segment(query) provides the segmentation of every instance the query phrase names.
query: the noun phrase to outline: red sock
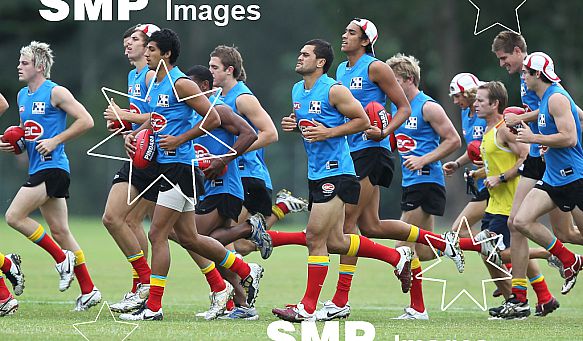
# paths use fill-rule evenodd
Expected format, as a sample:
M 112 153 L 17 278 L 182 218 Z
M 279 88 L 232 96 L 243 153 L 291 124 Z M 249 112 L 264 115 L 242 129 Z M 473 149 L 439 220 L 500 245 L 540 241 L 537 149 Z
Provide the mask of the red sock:
M 140 284 L 139 278 L 132 278 L 132 285 L 131 292 L 134 293 L 137 291 L 137 287 L 139 283 Z
M 358 236 L 358 245 L 356 250 L 357 250 L 356 254 L 347 254 L 350 256 L 353 256 L 371 258 L 384 261 L 396 267 L 400 259 L 400 254 L 396 250 L 374 242 L 367 238 L 362 236 L 351 235 L 351 249 L 349 252 L 353 249 L 354 242 L 355 244 Z
M 212 292 L 219 292 L 225 289 L 226 285 L 221 275 L 218 270 L 215 268 L 210 271 L 204 274 Z
M 412 282 L 410 290 L 410 307 L 417 311 L 421 313 L 425 311 L 422 286 L 422 275 L 418 280 L 417 275 L 422 271 L 420 263 L 418 259 L 414 259 L 412 263 Z M 417 268 L 413 268 L 415 261 L 417 261 L 418 266 Z
M 344 307 L 348 302 L 348 297 L 351 286 L 352 279 L 354 274 L 340 273 L 339 278 L 337 284 L 337 288 L 334 296 L 331 301 L 338 307 Z
M 235 259 L 232 264 L 228 269 L 236 273 L 241 279 L 245 279 L 250 273 L 250 268 L 248 264 L 244 261 L 240 259 L 236 256 Z
M 554 238 L 553 242 L 546 248 L 550 253 L 556 256 L 563 264 L 565 268 L 571 267 L 575 262 L 575 255 L 564 246 L 558 238 Z
M 63 251 L 54 241 L 49 235 L 45 234 L 44 235 L 40 240 L 35 243 L 42 248 L 50 254 L 56 262 L 56 263 L 60 263 L 64 261 L 66 257 Z
M 76 257 L 74 270 L 75 274 L 80 286 L 82 294 L 90 293 L 93 289 L 94 285 L 90 276 L 87 269 L 85 262 L 85 257 L 83 251 L 80 249 L 74 252 Z
M 231 299 L 227 302 L 226 309 L 226 310 L 230 311 L 234 309 L 235 308 L 235 304 L 233 300 Z
M 272 242 L 274 247 L 285 245 L 299 245 L 306 246 L 306 234 L 303 232 L 283 232 L 270 230 L 266 232 L 271 236 Z
M 460 248 L 465 251 L 472 251 L 481 252 L 481 244 L 474 245 L 474 241 L 470 238 L 459 238 Z
M 150 268 L 145 257 L 143 256 L 142 256 L 130 262 L 133 268 L 137 273 L 139 278 L 137 282 L 144 284 L 149 284 L 150 282 L 151 269 Z
M 308 274 L 306 291 L 304 296 L 301 301 L 306 311 L 311 314 L 315 312 L 319 297 L 328 271 L 329 261 L 329 256 L 308 256 Z
M 4 281 L 4 278 L 0 276 L 0 300 L 4 300 L 10 296 L 10 292 L 7 287 Z
M 539 304 L 543 304 L 548 302 L 552 299 L 552 295 L 549 290 L 542 274 L 530 280 L 529 280 L 537 296 L 538 305 Z
M 162 286 L 151 285 L 150 290 L 149 297 L 147 302 L 147 306 L 151 311 L 156 312 L 160 310 L 162 306 L 162 298 L 164 291 L 164 287 Z
M 430 231 L 429 231 L 419 228 L 419 234 L 416 242 L 425 245 L 430 245 L 429 242 L 435 248 L 441 251 L 445 251 L 446 246 L 445 242 L 441 236 Z M 429 237 L 425 238 L 427 237 L 425 236 L 431 236 Z
M 284 214 L 288 214 L 289 213 L 289 209 L 288 208 L 284 203 L 280 202 L 275 204 Z
M 11 260 L 7 257 L 4 257 L 4 262 L 1 268 L 0 269 L 3 273 L 5 273 L 9 272 L 12 264 Z
M 513 286 L 511 293 L 515 295 L 516 299 L 520 301 L 521 302 L 526 302 L 527 298 L 527 290 Z

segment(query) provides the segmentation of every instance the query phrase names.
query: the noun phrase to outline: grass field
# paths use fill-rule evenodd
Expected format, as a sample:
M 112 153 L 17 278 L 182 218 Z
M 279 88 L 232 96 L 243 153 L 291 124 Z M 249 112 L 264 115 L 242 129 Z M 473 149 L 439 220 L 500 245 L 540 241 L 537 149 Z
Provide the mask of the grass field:
M 431 321 L 396 321 L 389 319 L 400 314 L 409 301 L 408 295 L 401 294 L 399 285 L 390 268 L 378 261 L 360 260 L 351 295 L 352 321 L 367 321 L 375 326 L 377 340 L 407 340 L 583 340 L 583 330 L 579 326 L 583 312 L 583 284 L 579 284 L 567 297 L 559 297 L 562 280 L 555 271 L 541 262 L 541 267 L 552 291 L 561 303 L 561 308 L 545 318 L 532 317 L 522 321 L 488 321 L 486 312 L 482 311 L 464 294 L 446 311 L 441 311 L 442 284 L 424 281 L 425 300 Z M 164 299 L 164 322 L 141 322 L 138 327 L 127 340 L 267 340 L 267 326 L 276 319 L 271 313 L 271 308 L 299 302 L 305 288 L 307 250 L 296 246 L 277 248 L 269 261 L 261 261 L 257 254 L 249 256 L 247 260 L 260 262 L 266 269 L 257 306 L 261 317 L 259 321 L 219 321 L 207 322 L 193 315 L 208 308 L 208 288 L 201 274 L 183 250 L 173 244 L 172 249 L 172 264 Z M 26 290 L 19 298 L 20 308 L 16 315 L 0 318 L 0 340 L 83 340 L 82 336 L 73 328 L 73 324 L 95 320 L 101 305 L 82 313 L 71 312 L 79 290 L 76 281 L 66 293 L 58 292 L 58 276 L 54 269 L 52 258 L 1 222 L 0 227 L 0 252 L 19 252 L 23 259 L 23 270 L 26 275 Z M 130 286 L 130 267 L 98 219 L 76 219 L 71 222 L 73 231 L 85 252 L 89 269 L 105 300 L 112 303 L 120 299 Z M 486 279 L 486 272 L 476 255 L 468 254 L 465 274 L 458 274 L 453 264 L 446 259 L 424 275 L 447 280 L 446 304 L 464 288 L 481 303 L 482 299 L 481 279 Z M 78 326 L 89 340 L 121 340 L 132 330 L 132 326 L 116 323 L 105 307 L 96 323 Z M 328 300 L 333 294 L 337 277 L 338 256 L 332 256 L 329 274 L 320 301 Z M 495 284 L 486 283 L 487 303 L 489 307 L 500 304 L 500 300 L 490 297 Z M 297 340 L 302 340 L 299 324 L 292 334 Z M 531 305 L 534 314 L 535 295 L 530 292 Z M 343 340 L 344 322 L 340 322 L 341 340 Z

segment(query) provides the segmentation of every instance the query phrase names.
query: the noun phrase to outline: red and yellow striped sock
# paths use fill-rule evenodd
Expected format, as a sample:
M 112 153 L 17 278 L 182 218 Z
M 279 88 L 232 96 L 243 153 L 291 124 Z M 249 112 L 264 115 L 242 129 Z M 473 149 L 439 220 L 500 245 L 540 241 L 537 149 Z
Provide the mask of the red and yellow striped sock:
M 6 299 L 10 296 L 10 292 L 5 284 L 3 276 L 0 275 L 0 300 L 4 300 Z
M 521 302 L 526 302 L 527 300 L 527 282 L 526 278 L 513 278 L 511 282 L 512 282 L 512 293 L 515 294 L 517 300 Z
M 140 285 L 139 276 L 136 270 L 132 268 L 132 285 L 131 292 L 134 293 L 137 291 L 137 287 L 139 283 Z
M 219 265 L 236 273 L 241 279 L 245 279 L 250 273 L 250 268 L 248 264 L 241 259 L 236 256 L 234 252 L 228 250 L 223 260 L 219 264 Z
M 74 251 L 76 257 L 74 269 L 75 275 L 78 280 L 81 290 L 81 294 L 86 294 L 90 293 L 93 289 L 94 285 L 87 269 L 85 262 L 85 257 L 83 252 L 81 249 Z
M 348 298 L 352 280 L 354 274 L 356 270 L 356 265 L 344 264 L 340 264 L 339 267 L 339 279 L 338 279 L 336 292 L 332 300 L 335 305 L 339 307 L 344 307 L 348 302 Z
M 549 252 L 557 257 L 563 264 L 565 268 L 571 267 L 575 262 L 575 255 L 563 245 L 561 241 L 556 238 L 554 238 L 551 242 L 546 248 Z
M 10 259 L 5 257 L 5 255 L 1 253 L 0 254 L 0 270 L 5 273 L 9 271 L 11 267 L 12 263 Z
M 412 281 L 410 291 L 410 307 L 419 312 L 424 312 L 425 310 L 423 294 L 422 285 L 422 276 L 417 277 L 422 271 L 420 262 L 418 258 L 414 258 L 411 263 Z
M 371 258 L 383 261 L 395 266 L 397 265 L 400 259 L 400 254 L 396 250 L 374 242 L 365 237 L 352 234 L 349 234 L 350 238 L 350 246 L 346 256 L 353 256 Z
M 66 257 L 62 250 L 54 241 L 49 235 L 47 235 L 42 225 L 39 224 L 39 226 L 35 232 L 29 236 L 27 238 L 42 248 L 50 254 L 54 259 L 56 263 L 60 263 L 64 261 Z
M 311 314 L 315 311 L 322 288 L 324 282 L 328 271 L 329 263 L 329 256 L 308 256 L 308 274 L 306 291 L 304 296 L 301 301 L 306 311 Z
M 545 280 L 544 275 L 540 274 L 539 275 L 529 279 L 531 285 L 537 296 L 538 304 L 543 304 L 549 302 L 553 297 L 548 288 Z
M 127 259 L 130 263 L 133 268 L 136 272 L 139 278 L 139 283 L 145 284 L 149 284 L 151 272 L 151 270 L 149 266 L 142 250 L 140 252 L 134 255 L 128 256 L 127 255 Z
M 209 285 L 212 292 L 219 292 L 225 289 L 226 285 L 221 275 L 215 266 L 215 262 L 211 262 L 207 267 L 201 269 L 201 271 L 205 277 Z
M 166 276 L 154 275 L 153 273 L 150 278 L 150 292 L 149 297 L 147 302 L 147 306 L 151 311 L 156 312 L 160 310 L 162 306 L 162 298 L 166 282 Z

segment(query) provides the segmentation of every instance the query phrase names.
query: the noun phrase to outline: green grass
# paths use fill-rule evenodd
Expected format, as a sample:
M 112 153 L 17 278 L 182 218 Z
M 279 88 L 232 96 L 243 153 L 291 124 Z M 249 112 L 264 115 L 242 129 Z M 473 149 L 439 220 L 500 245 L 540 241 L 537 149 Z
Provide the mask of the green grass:
M 551 290 L 561 302 L 561 308 L 545 318 L 532 317 L 523 321 L 488 321 L 486 312 L 481 311 L 468 297 L 462 296 L 445 312 L 440 311 L 442 284 L 424 281 L 425 302 L 431 317 L 431 321 L 396 321 L 389 319 L 400 314 L 409 301 L 408 295 L 401 294 L 399 284 L 392 273 L 392 269 L 377 261 L 360 260 L 351 295 L 352 314 L 349 320 L 371 322 L 376 330 L 376 340 L 395 340 L 395 334 L 401 339 L 428 340 L 479 340 L 568 340 L 583 339 L 583 331 L 579 326 L 583 309 L 583 288 L 577 287 L 565 298 L 559 292 L 562 281 L 556 271 L 541 263 Z M 269 312 L 272 308 L 298 302 L 305 290 L 306 262 L 307 253 L 304 248 L 295 246 L 277 248 L 269 261 L 261 261 L 256 253 L 246 260 L 260 262 L 266 269 L 257 306 L 261 317 L 259 321 L 219 321 L 207 322 L 193 316 L 208 307 L 208 288 L 200 272 L 182 249 L 172 245 L 172 264 L 163 302 L 165 315 L 164 322 L 142 322 L 127 340 L 267 340 L 267 326 L 277 319 Z M 1 222 L 0 252 L 19 252 L 23 259 L 23 270 L 26 275 L 26 292 L 19 298 L 20 308 L 16 315 L 0 318 L 0 340 L 84 340 L 73 327 L 74 323 L 94 321 L 101 306 L 80 313 L 72 312 L 74 301 L 79 292 L 77 282 L 65 293 L 58 292 L 58 279 L 51 257 Z M 99 220 L 89 219 L 85 220 L 77 219 L 71 223 L 73 231 L 84 250 L 90 271 L 105 300 L 112 303 L 120 299 L 130 286 L 130 268 Z M 486 272 L 477 255 L 468 254 L 465 274 L 458 275 L 452 262 L 445 259 L 424 276 L 447 279 L 446 304 L 464 287 L 481 302 L 481 280 L 486 278 Z M 96 324 L 78 326 L 90 340 L 122 340 L 133 327 L 114 322 L 105 308 Z M 333 294 L 337 277 L 338 256 L 332 256 L 332 264 L 320 300 L 329 299 Z M 488 307 L 500 304 L 500 300 L 490 297 L 495 284 L 487 283 L 486 289 Z M 297 324 L 294 338 L 301 340 L 300 326 Z M 531 304 L 534 312 L 535 294 L 530 292 Z M 340 322 L 340 329 L 343 336 L 344 322 Z

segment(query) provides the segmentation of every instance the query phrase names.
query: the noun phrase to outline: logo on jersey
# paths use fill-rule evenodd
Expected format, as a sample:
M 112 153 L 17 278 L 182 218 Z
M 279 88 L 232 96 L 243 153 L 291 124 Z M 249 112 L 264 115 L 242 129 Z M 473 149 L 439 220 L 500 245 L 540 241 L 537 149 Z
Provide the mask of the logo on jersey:
M 294 110 L 300 110 L 301 108 L 301 103 L 297 102 L 294 102 L 293 106 Z
M 353 77 L 350 82 L 349 89 L 354 90 L 359 90 L 363 88 L 363 77 Z
M 310 103 L 308 113 L 316 114 L 320 114 L 321 112 L 321 101 L 310 101 Z
M 130 103 L 130 108 L 129 106 L 130 113 L 137 114 L 142 114 L 141 109 L 140 111 L 139 107 L 132 103 Z
M 406 122 L 405 124 L 405 128 L 409 129 L 413 129 L 416 130 L 418 126 L 418 124 L 417 117 L 409 117 Z
M 527 89 L 526 84 L 522 82 L 521 85 L 521 97 L 525 97 L 527 93 Z
M 311 127 L 316 127 L 316 124 L 313 122 L 309 120 L 305 119 L 302 119 L 298 121 L 298 128 L 302 134 L 302 136 L 303 136 L 306 130 L 306 128 Z M 305 140 L 305 137 L 304 138 Z
M 330 183 L 326 183 L 321 186 L 323 194 L 325 195 L 329 195 L 333 193 L 335 189 L 335 188 L 334 184 Z
M 411 152 L 415 150 L 417 146 L 417 142 L 409 136 L 404 134 L 398 134 L 396 135 L 397 143 L 397 148 L 399 152 L 399 153 L 404 154 Z
M 133 86 L 133 96 L 137 97 L 141 97 L 141 85 L 138 83 Z
M 25 107 L 24 106 L 20 106 L 19 109 L 19 113 L 23 113 L 25 111 Z
M 32 109 L 32 114 L 45 114 L 45 102 L 33 102 Z
M 24 122 L 25 138 L 24 136 L 25 140 L 31 142 L 31 141 L 35 141 L 41 137 L 43 137 L 42 136 L 44 132 L 44 128 L 37 122 L 32 120 L 28 120 Z
M 163 94 L 159 94 L 156 106 L 161 107 L 169 107 L 169 95 Z
M 129 86 L 128 87 L 128 94 L 131 95 L 132 95 L 133 91 L 133 87 L 131 85 Z
M 151 123 L 152 129 L 154 133 L 157 133 L 161 131 L 166 127 L 167 123 L 167 122 L 166 118 L 162 115 L 155 112 L 154 111 L 151 115 L 150 121 Z
M 538 126 L 541 127 L 546 127 L 546 119 L 544 114 L 540 113 L 538 116 Z
M 482 126 L 474 126 L 473 133 L 472 135 L 473 139 L 480 139 L 483 137 L 484 131 L 484 127 Z

